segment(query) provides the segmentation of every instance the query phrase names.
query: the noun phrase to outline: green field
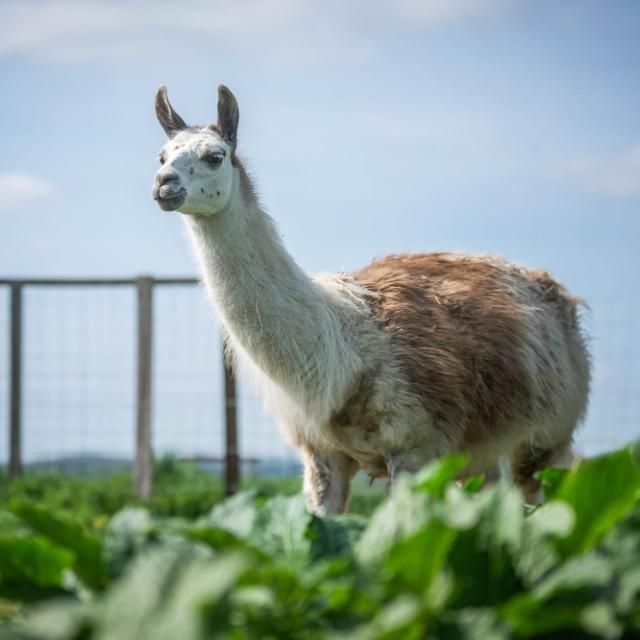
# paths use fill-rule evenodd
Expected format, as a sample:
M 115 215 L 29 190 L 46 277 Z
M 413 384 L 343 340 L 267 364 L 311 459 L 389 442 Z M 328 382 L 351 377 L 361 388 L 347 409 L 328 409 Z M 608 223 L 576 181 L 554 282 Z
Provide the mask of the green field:
M 187 640 L 205 638 L 351 638 L 504 640 L 511 638 L 640 638 L 640 469 L 638 446 L 586 461 L 569 472 L 548 469 L 543 475 L 547 504 L 536 509 L 524 505 L 517 490 L 506 480 L 485 488 L 478 477 L 461 486 L 454 481 L 465 462 L 461 456 L 447 458 L 400 482 L 389 499 L 381 488 L 356 482 L 352 514 L 320 519 L 306 513 L 297 478 L 248 482 L 243 492 L 223 502 L 220 482 L 205 472 L 167 459 L 155 465 L 155 497 L 146 505 L 135 502 L 128 473 L 99 478 L 69 478 L 39 473 L 0 487 L 0 638 L 48 639 Z

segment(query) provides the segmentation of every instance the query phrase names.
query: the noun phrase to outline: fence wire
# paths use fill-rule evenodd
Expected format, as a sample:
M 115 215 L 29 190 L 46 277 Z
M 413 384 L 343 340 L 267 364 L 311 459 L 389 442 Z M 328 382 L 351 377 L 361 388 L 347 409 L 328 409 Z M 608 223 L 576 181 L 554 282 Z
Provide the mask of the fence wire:
M 589 302 L 591 310 L 584 315 L 593 362 L 592 383 L 587 420 L 576 437 L 576 450 L 583 455 L 591 455 L 620 447 L 640 437 L 640 307 L 637 301 L 622 293 L 618 295 L 607 294 L 590 297 Z
M 130 461 L 134 455 L 136 384 L 136 292 L 133 286 L 25 286 L 23 291 L 22 416 L 23 459 L 25 463 L 66 460 L 98 466 L 101 461 Z M 223 459 L 224 453 L 224 415 L 222 347 L 214 313 L 206 301 L 204 291 L 196 285 L 156 284 L 153 292 L 152 439 L 154 454 Z M 591 312 L 585 315 L 594 363 L 589 415 L 576 440 L 576 451 L 584 456 L 615 448 L 638 437 L 640 420 L 640 347 L 638 303 L 629 297 L 609 295 L 590 297 Z M 263 413 L 260 403 L 241 378 L 238 383 L 240 457 L 259 461 L 249 469 L 256 473 L 289 474 L 297 468 L 297 453 L 283 441 L 271 419 Z M 9 335 L 10 301 L 8 286 L 0 286 L 0 459 L 0 465 L 8 460 L 10 353 Z

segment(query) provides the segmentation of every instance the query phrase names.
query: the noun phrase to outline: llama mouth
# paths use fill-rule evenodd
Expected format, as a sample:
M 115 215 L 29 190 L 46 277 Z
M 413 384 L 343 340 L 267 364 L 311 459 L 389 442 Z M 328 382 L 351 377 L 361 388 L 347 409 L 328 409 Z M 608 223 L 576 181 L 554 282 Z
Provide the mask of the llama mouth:
M 160 208 L 165 211 L 175 211 L 183 204 L 186 198 L 186 191 L 183 189 L 176 194 L 162 197 L 158 192 L 154 192 L 153 196 Z

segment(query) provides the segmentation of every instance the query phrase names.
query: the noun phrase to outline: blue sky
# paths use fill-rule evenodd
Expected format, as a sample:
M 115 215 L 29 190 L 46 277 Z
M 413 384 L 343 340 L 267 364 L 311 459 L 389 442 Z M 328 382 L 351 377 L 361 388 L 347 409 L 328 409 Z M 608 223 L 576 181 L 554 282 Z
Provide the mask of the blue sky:
M 215 85 L 222 81 L 233 89 L 240 104 L 239 150 L 253 171 L 265 206 L 277 219 L 290 251 L 310 272 L 357 268 L 375 256 L 396 251 L 460 250 L 499 254 L 531 266 L 547 268 L 590 303 L 596 341 L 596 391 L 613 395 L 625 384 L 625 437 L 640 418 L 640 382 L 630 382 L 630 358 L 638 356 L 640 251 L 640 3 L 629 0 L 521 0 L 373 0 L 306 2 L 301 0 L 155 1 L 3 0 L 0 9 L 0 122 L 3 143 L 0 158 L 0 275 L 7 276 L 194 274 L 195 267 L 179 215 L 160 212 L 149 196 L 163 134 L 153 114 L 153 95 L 159 84 L 166 83 L 174 106 L 187 122 L 215 121 Z M 614 335 L 623 335 L 628 359 L 612 355 Z

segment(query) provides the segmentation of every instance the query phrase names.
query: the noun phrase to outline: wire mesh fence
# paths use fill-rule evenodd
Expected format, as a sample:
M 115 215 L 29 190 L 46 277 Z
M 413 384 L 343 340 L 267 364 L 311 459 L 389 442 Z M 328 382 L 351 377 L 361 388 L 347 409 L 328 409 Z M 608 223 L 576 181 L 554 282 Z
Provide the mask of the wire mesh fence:
M 93 281 L 71 284 L 60 281 L 26 281 L 22 283 L 20 426 L 22 461 L 27 464 L 56 461 L 74 469 L 108 469 L 135 459 L 139 397 L 137 280 Z M 193 280 L 159 280 L 153 282 L 151 382 L 151 447 L 156 457 L 166 454 L 218 463 L 225 460 L 225 401 L 221 342 L 213 309 L 207 304 L 203 290 Z M 638 307 L 634 300 L 609 294 L 589 299 L 592 311 L 585 314 L 594 361 L 593 384 L 588 418 L 577 439 L 576 451 L 584 456 L 620 446 L 638 437 L 640 418 L 640 350 Z M 238 448 L 245 473 L 286 475 L 297 472 L 297 454 L 284 441 L 250 389 L 240 379 L 237 392 L 238 418 Z M 0 439 L 0 464 L 6 464 L 10 459 L 11 395 L 11 328 L 12 306 L 9 280 L 0 286 L 0 423 L 7 434 Z
M 8 408 L 3 418 L 9 436 L 0 440 L 0 464 L 10 462 L 16 418 L 10 414 L 15 408 L 15 386 L 19 386 L 19 459 L 26 464 L 49 462 L 70 470 L 104 470 L 120 468 L 140 455 L 140 314 L 140 279 L 109 281 L 16 281 L 0 286 L 0 324 L 4 329 L 0 343 L 1 406 Z M 255 398 L 241 386 L 238 404 L 234 396 L 225 398 L 225 375 L 221 341 L 212 309 L 207 305 L 202 290 L 191 279 L 159 279 L 152 282 L 153 294 L 149 318 L 153 346 L 149 363 L 150 379 L 151 449 L 157 457 L 166 454 L 228 467 L 228 457 L 235 454 L 235 445 L 230 449 L 228 436 L 229 410 L 239 404 L 241 420 L 240 461 L 246 473 L 293 473 L 297 467 L 295 452 L 277 437 Z M 16 303 L 11 291 L 20 288 L 20 371 L 13 371 L 12 310 Z
M 638 301 L 623 291 L 619 294 L 609 293 L 589 297 L 590 310 L 583 315 L 589 337 L 593 364 L 591 389 L 588 416 L 576 439 L 576 450 L 586 456 L 620 447 L 640 437 L 640 308 Z
M 23 456 L 26 461 L 43 460 L 92 452 L 118 457 L 132 457 L 134 442 L 132 426 L 135 413 L 135 290 L 131 287 L 46 287 L 25 287 L 23 305 L 23 410 L 22 414 Z

